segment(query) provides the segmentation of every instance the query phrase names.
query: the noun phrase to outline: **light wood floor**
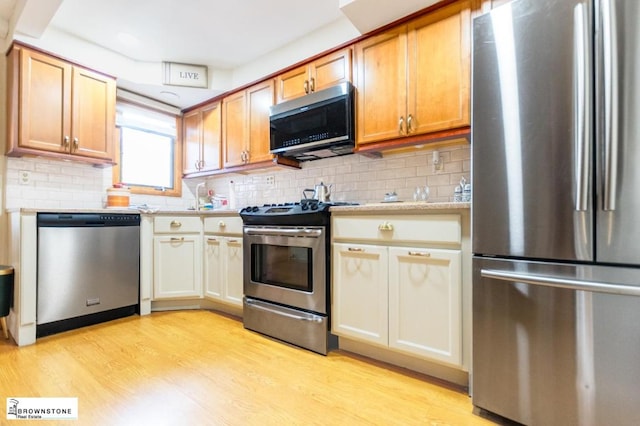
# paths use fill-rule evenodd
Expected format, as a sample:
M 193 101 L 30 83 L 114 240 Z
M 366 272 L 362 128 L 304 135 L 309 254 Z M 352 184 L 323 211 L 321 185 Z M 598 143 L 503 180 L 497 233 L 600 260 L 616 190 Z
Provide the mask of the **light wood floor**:
M 470 398 L 463 392 L 423 376 L 375 362 L 341 351 L 333 351 L 326 357 L 281 343 L 244 329 L 240 320 L 207 311 L 175 311 L 158 313 L 143 317 L 135 316 L 42 338 L 34 345 L 19 348 L 9 341 L 0 341 L 0 424 L 6 424 L 6 397 L 78 397 L 79 420 L 55 424 L 84 425 L 430 425 L 490 425 L 490 421 L 473 415 Z M 34 425 L 42 426 L 48 422 L 34 421 Z

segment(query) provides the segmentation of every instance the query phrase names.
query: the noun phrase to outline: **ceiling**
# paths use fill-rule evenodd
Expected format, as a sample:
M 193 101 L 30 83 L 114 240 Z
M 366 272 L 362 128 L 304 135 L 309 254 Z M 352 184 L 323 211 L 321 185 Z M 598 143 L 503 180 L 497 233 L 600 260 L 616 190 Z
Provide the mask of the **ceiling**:
M 63 52 L 62 41 L 69 46 L 69 38 L 105 50 L 104 59 L 117 55 L 126 63 L 138 65 L 160 65 L 165 61 L 191 64 L 206 65 L 211 73 L 227 77 L 227 82 L 218 86 L 232 86 L 234 70 L 258 63 L 268 54 L 303 39 L 313 32 L 343 21 L 348 22 L 352 30 L 346 32 L 347 36 L 354 36 L 432 4 L 437 0 L 403 0 L 405 9 L 399 8 L 396 0 L 0 0 L 0 37 L 41 44 L 55 53 Z M 198 89 L 162 85 L 154 78 L 147 81 L 143 78 L 121 78 L 122 74 L 117 68 L 118 86 L 182 108 L 194 105 L 233 87 Z M 375 18 L 371 23 L 362 18 L 367 16 Z

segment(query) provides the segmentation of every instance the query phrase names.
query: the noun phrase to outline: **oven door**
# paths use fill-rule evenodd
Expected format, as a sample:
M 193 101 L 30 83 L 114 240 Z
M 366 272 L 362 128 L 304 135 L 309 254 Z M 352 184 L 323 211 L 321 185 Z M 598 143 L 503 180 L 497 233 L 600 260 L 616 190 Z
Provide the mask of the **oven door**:
M 261 226 L 244 226 L 244 294 L 250 297 L 323 314 L 327 314 L 327 291 L 325 227 L 283 227 Z

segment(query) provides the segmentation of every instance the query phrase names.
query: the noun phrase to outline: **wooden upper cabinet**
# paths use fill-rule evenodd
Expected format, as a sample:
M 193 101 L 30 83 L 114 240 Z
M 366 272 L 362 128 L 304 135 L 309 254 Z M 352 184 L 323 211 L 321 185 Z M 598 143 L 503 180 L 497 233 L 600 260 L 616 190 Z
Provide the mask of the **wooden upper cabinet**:
M 345 48 L 322 57 L 314 61 L 286 72 L 278 76 L 276 80 L 277 92 L 277 101 L 278 103 L 295 98 L 336 85 L 343 82 L 352 80 L 352 48 Z
M 244 90 L 230 95 L 223 99 L 223 139 L 224 167 L 234 167 L 272 160 L 273 155 L 269 153 L 270 143 L 269 107 L 274 104 L 274 80 L 269 79 Z
M 115 124 L 115 82 L 111 79 L 92 71 L 78 67 L 73 67 L 73 75 L 71 136 L 72 140 L 71 153 L 88 157 L 112 159 L 114 154 L 113 135 Z
M 270 147 L 270 121 L 269 117 L 270 113 L 269 109 L 274 103 L 274 82 L 272 78 L 264 82 L 247 89 L 247 122 L 248 126 L 247 133 L 248 137 L 247 144 L 248 155 L 247 162 L 252 163 L 272 160 L 273 155 L 269 153 Z
M 116 88 L 114 79 L 45 54 L 19 45 L 14 45 L 8 57 L 9 96 L 8 119 L 9 135 L 7 143 L 7 154 L 17 156 L 25 154 L 48 154 L 63 158 L 80 157 L 95 163 L 109 163 L 113 161 L 114 149 L 115 109 Z
M 470 1 L 460 1 L 408 24 L 409 68 L 408 66 L 407 114 L 414 119 L 408 123 L 409 133 L 425 133 L 470 125 L 470 45 L 471 41 L 470 26 Z
M 362 143 L 387 139 L 398 137 L 403 130 L 403 121 L 406 117 L 407 67 L 406 27 L 402 26 L 364 40 L 356 45 L 355 51 L 357 72 L 356 77 L 357 94 L 356 123 L 356 139 L 358 143 Z
M 183 174 L 188 175 L 196 173 L 204 173 L 221 169 L 221 102 L 214 102 L 197 109 L 190 111 L 183 116 Z
M 457 2 L 424 16 L 357 43 L 355 49 L 357 100 L 357 144 L 363 144 L 464 127 L 470 124 L 469 100 L 470 90 L 470 0 Z
M 202 123 L 200 110 L 196 109 L 185 113 L 182 118 L 183 122 L 183 138 L 182 142 L 183 146 L 183 174 L 187 175 L 199 172 L 201 157 L 200 159 L 201 143 L 201 131 Z
M 246 129 L 245 121 L 246 109 L 246 91 L 240 91 L 224 98 L 222 102 L 223 106 L 223 137 L 224 167 L 231 167 L 241 165 L 245 163 L 245 151 Z

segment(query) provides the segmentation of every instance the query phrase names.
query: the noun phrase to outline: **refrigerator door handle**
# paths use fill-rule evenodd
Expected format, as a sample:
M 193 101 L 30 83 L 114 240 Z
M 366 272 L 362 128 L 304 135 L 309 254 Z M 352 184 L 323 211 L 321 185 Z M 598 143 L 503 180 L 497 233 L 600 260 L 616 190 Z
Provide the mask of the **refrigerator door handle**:
M 574 96 L 574 143 L 575 149 L 574 166 L 576 190 L 575 211 L 587 211 L 589 207 L 589 186 L 591 163 L 590 139 L 591 119 L 591 110 L 587 100 L 591 98 L 590 88 L 591 84 L 590 61 L 588 38 L 589 25 L 588 20 L 588 12 L 585 4 L 580 3 L 574 7 L 574 84 L 573 92 Z
M 616 195 L 618 168 L 618 56 L 616 15 L 615 6 L 615 0 L 602 0 L 601 5 L 602 27 L 603 78 L 604 82 L 604 176 L 603 211 L 616 211 Z
M 539 275 L 487 269 L 481 269 L 481 276 L 487 278 L 513 282 L 520 282 L 535 285 L 558 288 L 621 295 L 640 296 L 640 287 L 608 283 L 585 281 L 577 279 Z

